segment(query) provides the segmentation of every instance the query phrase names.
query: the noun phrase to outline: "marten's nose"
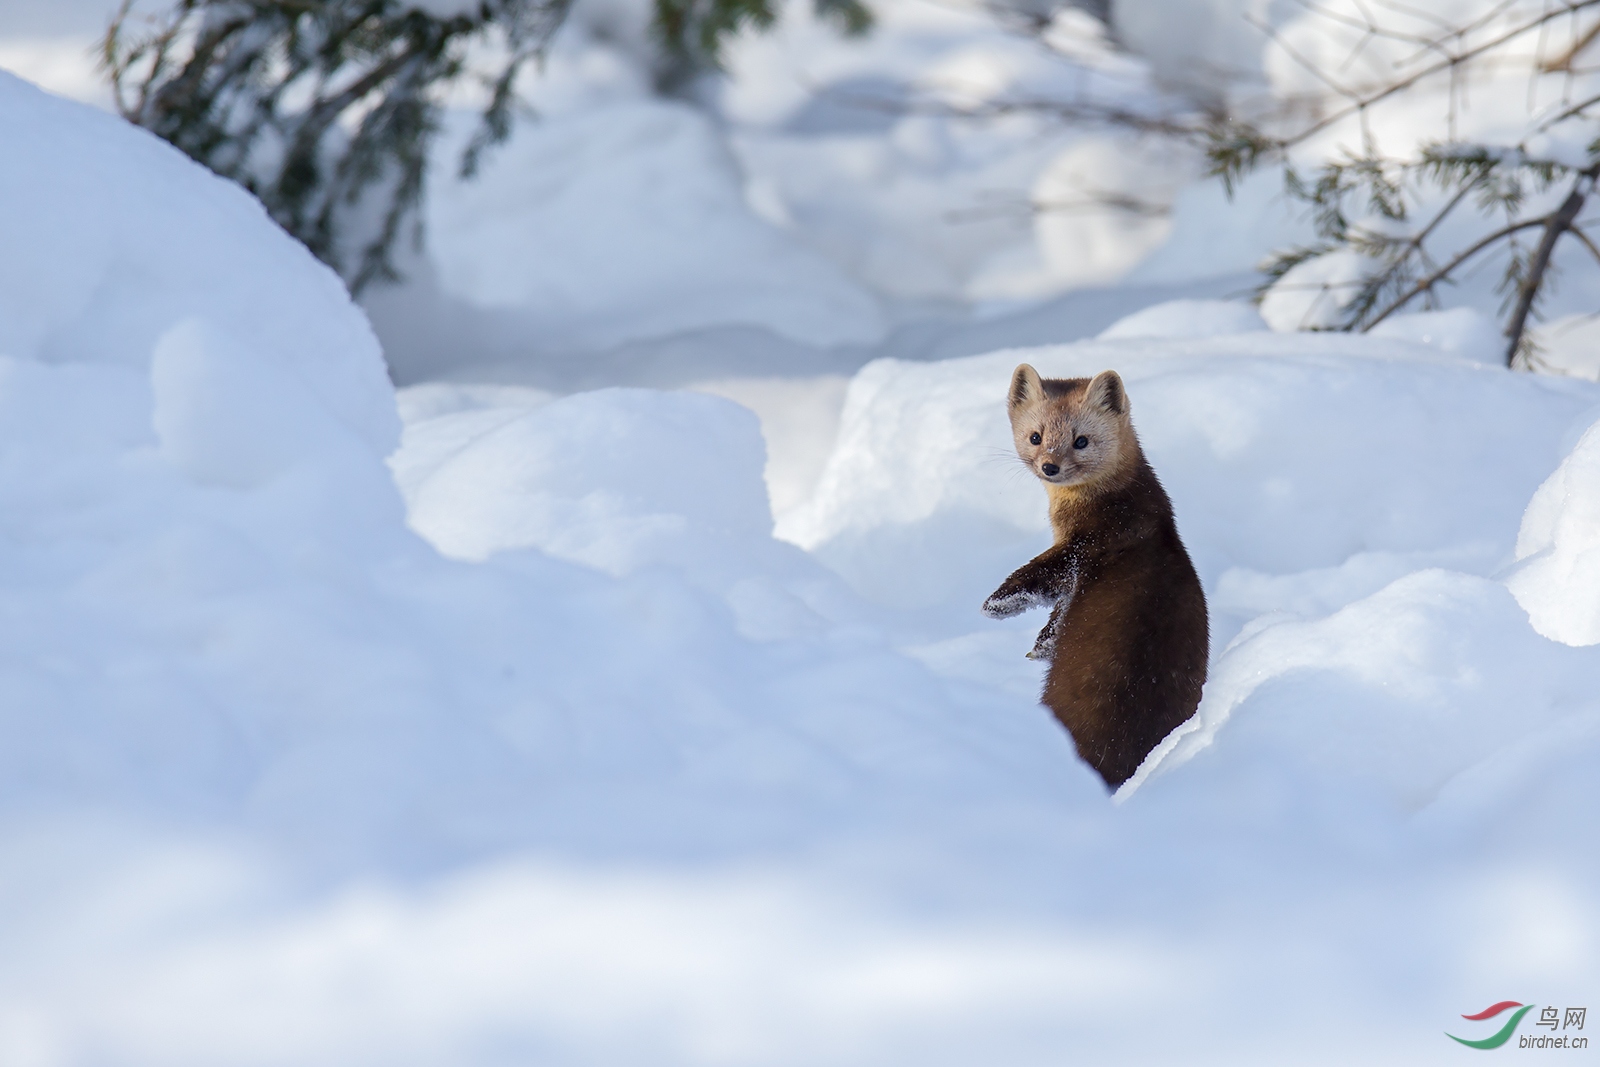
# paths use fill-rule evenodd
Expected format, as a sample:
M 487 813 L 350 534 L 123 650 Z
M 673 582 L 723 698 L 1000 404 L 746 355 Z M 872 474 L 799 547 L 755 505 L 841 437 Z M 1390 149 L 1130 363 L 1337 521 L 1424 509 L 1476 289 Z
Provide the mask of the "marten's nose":
M 1058 465 L 1053 463 L 1046 463 L 1042 465 L 1041 469 L 1045 476 L 1052 477 L 1056 475 L 1060 469 Z

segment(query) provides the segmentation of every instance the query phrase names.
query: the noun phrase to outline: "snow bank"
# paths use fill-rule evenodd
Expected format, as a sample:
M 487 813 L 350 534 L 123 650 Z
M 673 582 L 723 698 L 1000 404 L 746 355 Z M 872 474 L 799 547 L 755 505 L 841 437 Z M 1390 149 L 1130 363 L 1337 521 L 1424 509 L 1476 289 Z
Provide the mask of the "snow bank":
M 1516 550 L 1520 565 L 1508 583 L 1540 634 L 1570 645 L 1600 645 L 1600 422 L 1589 428 L 1557 470 L 1539 488 L 1528 507 L 1517 539 Z
M 1445 311 L 1421 312 L 1393 315 L 1368 331 L 1372 336 L 1405 340 L 1429 346 L 1440 352 L 1489 366 L 1504 366 L 1507 342 L 1498 325 L 1475 308 L 1459 307 Z
M 1450 778 L 1514 749 L 1520 740 L 1566 726 L 1575 707 L 1591 701 L 1600 655 L 1575 653 L 1536 634 L 1503 583 L 1455 572 L 1430 569 L 1413 572 L 1329 615 L 1300 622 L 1287 612 L 1240 635 L 1218 659 L 1193 730 L 1173 739 L 1173 750 L 1159 768 L 1165 773 L 1207 745 L 1223 744 L 1216 773 L 1294 775 L 1322 781 L 1325 792 L 1349 796 L 1367 788 L 1400 810 L 1415 813 L 1437 798 Z
M 1264 330 L 1268 327 L 1252 305 L 1236 301 L 1175 300 L 1151 306 L 1117 321 L 1099 334 L 1099 340 L 1122 340 L 1138 338 L 1225 336 Z
M 756 416 L 736 404 L 709 396 L 615 389 L 575 395 L 506 421 L 498 411 L 434 418 L 409 429 L 405 448 L 396 460 L 413 527 L 448 555 L 477 560 L 507 549 L 536 547 L 555 555 L 623 573 L 638 566 L 635 554 L 669 537 L 693 542 L 726 537 L 766 538 L 772 523 L 762 484 L 765 450 Z
M 0 353 L 53 365 L 86 364 L 148 369 L 157 338 L 179 320 L 196 314 L 241 345 L 267 352 L 380 457 L 394 447 L 399 429 L 378 346 L 362 315 L 351 307 L 339 280 L 292 240 L 257 237 L 272 230 L 259 203 L 225 180 L 186 179 L 187 198 L 174 197 L 169 186 L 173 169 L 183 165 L 177 151 L 154 138 L 132 135 L 120 120 L 45 95 L 10 75 L 0 75 L 0 136 L 13 147 L 0 170 L 0 200 L 14 208 L 0 215 L 0 272 Z M 247 261 L 235 254 L 234 242 L 261 249 Z

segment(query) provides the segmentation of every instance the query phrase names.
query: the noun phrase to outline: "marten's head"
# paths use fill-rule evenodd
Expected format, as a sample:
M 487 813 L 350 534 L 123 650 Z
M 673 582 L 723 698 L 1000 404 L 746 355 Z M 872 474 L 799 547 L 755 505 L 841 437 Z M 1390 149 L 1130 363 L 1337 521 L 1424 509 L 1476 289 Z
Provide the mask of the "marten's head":
M 1118 480 L 1132 471 L 1140 450 L 1130 419 L 1130 405 L 1121 377 L 1114 371 L 1103 371 L 1092 379 L 1043 379 L 1031 365 L 1022 364 L 1013 373 L 1008 395 L 1008 410 L 1019 457 L 1043 481 L 1052 486 L 1075 487 Z

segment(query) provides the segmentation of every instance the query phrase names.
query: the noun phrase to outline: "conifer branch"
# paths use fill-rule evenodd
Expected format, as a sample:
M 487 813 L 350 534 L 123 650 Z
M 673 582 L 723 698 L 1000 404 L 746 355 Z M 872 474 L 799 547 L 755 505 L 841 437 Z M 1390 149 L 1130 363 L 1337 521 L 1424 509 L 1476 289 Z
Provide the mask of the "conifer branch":
M 1516 304 L 1505 332 L 1507 340 L 1506 361 L 1508 366 L 1512 364 L 1521 348 L 1526 323 L 1538 299 L 1556 242 L 1566 232 L 1572 229 L 1573 223 L 1582 209 L 1600 171 L 1600 163 L 1580 173 L 1569 194 L 1557 210 L 1544 218 L 1542 235 L 1518 292 Z

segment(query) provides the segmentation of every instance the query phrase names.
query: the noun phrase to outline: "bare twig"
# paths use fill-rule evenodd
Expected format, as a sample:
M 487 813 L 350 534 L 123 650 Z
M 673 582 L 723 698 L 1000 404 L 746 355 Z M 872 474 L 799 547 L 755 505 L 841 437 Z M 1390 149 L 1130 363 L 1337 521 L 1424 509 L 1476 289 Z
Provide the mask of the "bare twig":
M 1556 59 L 1541 65 L 1539 69 L 1545 73 L 1569 72 L 1578 55 L 1592 43 L 1600 33 L 1600 21 L 1598 21 L 1573 44 Z
M 1590 252 L 1598 264 L 1600 264 L 1600 250 L 1579 225 L 1574 223 L 1566 231 L 1579 240 Z
M 1577 117 L 1590 107 L 1600 104 L 1600 93 L 1566 108 L 1552 118 L 1543 121 L 1535 128 L 1536 132 L 1543 132 L 1569 118 Z

